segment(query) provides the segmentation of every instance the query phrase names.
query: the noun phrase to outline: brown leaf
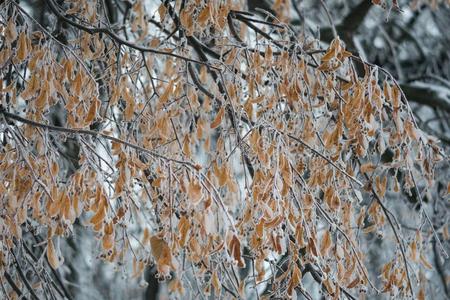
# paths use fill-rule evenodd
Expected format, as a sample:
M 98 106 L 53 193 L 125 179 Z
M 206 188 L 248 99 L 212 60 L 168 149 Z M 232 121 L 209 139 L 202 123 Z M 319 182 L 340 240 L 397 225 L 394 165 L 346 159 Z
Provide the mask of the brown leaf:
M 376 185 L 378 194 L 380 198 L 383 198 L 385 194 L 387 186 L 387 177 L 385 176 L 384 175 L 382 179 L 380 179 L 380 176 L 377 176 L 376 179 Z
M 170 262 L 171 256 L 171 252 L 169 247 L 167 243 L 164 239 L 159 237 L 155 235 L 150 238 L 150 243 L 152 251 L 152 253 L 154 257 L 158 263 L 162 263 L 167 265 L 171 265 L 171 260 Z
M 197 21 L 201 28 L 204 28 L 207 24 L 210 17 L 210 6 L 208 3 L 201 11 L 198 16 Z
M 15 23 L 15 19 L 14 17 L 10 17 L 6 29 L 5 34 L 7 42 L 12 43 L 17 37 L 17 29 Z
M 184 28 L 186 30 L 186 34 L 187 36 L 191 36 L 193 33 L 193 28 L 194 26 L 192 13 L 193 12 L 189 9 L 184 8 L 180 14 L 180 20 L 181 24 Z
M 163 94 L 160 96 L 158 106 L 160 108 L 162 108 L 167 101 L 168 101 L 169 97 L 173 92 L 174 82 L 172 79 L 167 86 Z
M 106 250 L 112 249 L 114 244 L 115 238 L 114 234 L 107 234 L 103 236 L 102 243 L 103 249 Z
M 178 230 L 180 234 L 179 243 L 180 246 L 183 247 L 185 246 L 187 235 L 190 229 L 190 223 L 186 216 L 182 216 L 178 224 Z
M 95 97 L 96 98 L 92 99 L 90 107 L 85 119 L 85 125 L 90 125 L 94 120 L 97 114 L 97 112 L 99 104 L 99 100 Z
M 327 230 L 324 235 L 322 241 L 320 249 L 322 256 L 324 256 L 328 255 L 328 253 L 331 247 L 332 243 L 331 239 L 331 235 L 329 231 Z
M 160 17 L 160 22 L 163 22 L 165 18 L 167 11 L 167 9 L 163 2 L 158 8 L 158 13 Z
M 17 57 L 20 62 L 21 62 L 25 59 L 28 54 L 27 43 L 27 37 L 25 32 L 21 32 L 19 36 L 18 46 L 17 51 Z
M 348 290 L 349 289 L 351 289 L 357 286 L 360 281 L 359 277 L 357 277 L 347 285 Z
M 373 172 L 376 168 L 376 166 L 372 163 L 367 163 L 362 165 L 361 164 L 360 171 L 363 173 L 368 173 Z
M 293 292 L 293 291 L 301 282 L 302 277 L 302 273 L 300 269 L 298 268 L 297 264 L 293 264 L 293 269 L 291 274 L 291 278 L 289 282 L 288 289 L 287 291 L 289 296 L 291 296 Z
M 230 242 L 229 247 L 231 254 L 232 257 L 237 261 L 239 269 L 240 268 L 244 268 L 245 266 L 245 264 L 241 256 L 241 249 L 240 242 L 236 235 L 233 235 L 233 236 Z
M 311 236 L 311 238 L 309 238 L 309 241 L 308 246 L 311 254 L 317 257 L 318 257 L 318 253 L 316 245 L 314 240 Z
M 101 223 L 104 219 L 106 215 L 106 210 L 103 206 L 99 208 L 95 215 L 91 218 L 90 223 L 94 225 Z
M 62 260 L 59 259 L 54 246 L 52 239 L 49 239 L 47 245 L 47 255 L 48 261 L 51 267 L 56 270 L 62 263 Z
M 423 287 L 419 290 L 419 292 L 417 298 L 419 300 L 425 300 L 425 291 Z
M 216 117 L 212 123 L 211 122 L 210 128 L 214 129 L 214 128 L 218 127 L 221 123 L 224 115 L 225 110 L 223 106 L 222 106 L 216 116 Z
M 201 184 L 198 182 L 193 180 L 189 182 L 187 190 L 188 197 L 192 202 L 195 205 L 199 203 L 203 196 Z
M 134 98 L 128 93 L 127 93 L 123 96 L 127 95 L 127 97 L 124 97 L 126 102 L 126 107 L 124 113 L 124 120 L 128 122 L 131 121 L 134 115 L 136 104 Z
M 47 81 L 44 81 L 44 83 L 40 90 L 40 92 L 37 98 L 36 97 L 35 105 L 37 109 L 42 110 L 46 107 L 48 103 L 49 91 L 49 85 Z
M 417 262 L 418 257 L 417 256 L 417 246 L 416 241 L 412 241 L 410 244 L 411 258 L 414 262 Z

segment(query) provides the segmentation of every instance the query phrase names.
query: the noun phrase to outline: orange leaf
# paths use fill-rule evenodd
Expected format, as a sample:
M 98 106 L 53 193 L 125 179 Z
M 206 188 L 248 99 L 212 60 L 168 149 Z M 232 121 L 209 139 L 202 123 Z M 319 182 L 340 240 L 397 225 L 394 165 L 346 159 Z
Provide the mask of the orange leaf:
M 202 190 L 200 183 L 199 183 L 195 181 L 191 181 L 188 186 L 187 191 L 188 196 L 194 205 L 198 204 L 202 198 L 203 195 Z
M 160 18 L 161 23 L 165 18 L 167 10 L 167 9 L 164 4 L 164 3 L 159 6 L 158 11 Z
M 112 248 L 114 244 L 114 234 L 106 234 L 108 235 L 104 235 L 102 241 L 102 245 L 104 250 L 108 250 Z
M 351 289 L 357 286 L 358 284 L 359 282 L 360 284 L 360 278 L 358 277 L 356 277 L 353 281 L 348 284 L 347 288 L 350 289 Z
M 27 40 L 25 32 L 21 32 L 19 37 L 17 53 L 17 57 L 20 62 L 22 62 L 26 57 L 28 53 L 27 46 Z
M 11 17 L 8 22 L 8 24 L 5 31 L 6 40 L 10 43 L 12 43 L 17 37 L 17 31 L 15 23 L 15 18 L 13 17 Z
M 172 79 L 167 86 L 164 92 L 160 97 L 158 106 L 161 108 L 166 103 L 173 91 L 174 82 Z
M 293 291 L 301 282 L 302 274 L 300 270 L 296 264 L 294 264 L 290 281 L 289 282 L 288 289 L 287 291 L 289 296 L 291 296 Z
M 201 28 L 205 27 L 205 24 L 206 26 L 210 17 L 210 7 L 208 3 L 202 10 L 199 14 L 197 20 L 197 21 Z
M 91 104 L 89 110 L 85 119 L 85 124 L 87 125 L 91 124 L 92 120 L 93 122 L 95 118 L 97 113 L 98 105 L 98 100 L 99 99 L 95 98 L 93 100 L 92 98 Z M 127 106 L 128 108 L 128 105 Z
M 321 245 L 320 251 L 323 256 L 326 256 L 328 253 L 331 247 L 332 243 L 331 239 L 331 235 L 329 231 L 327 230 L 324 235 L 323 238 Z
M 101 222 L 102 222 L 106 215 L 106 210 L 103 206 L 99 208 L 95 215 L 91 218 L 90 223 L 94 225 L 99 224 Z
M 362 165 L 361 164 L 360 171 L 363 173 L 373 172 L 376 168 L 377 167 L 373 164 L 371 163 L 367 163 Z
M 180 233 L 179 245 L 182 247 L 184 247 L 186 240 L 187 234 L 190 228 L 190 223 L 186 216 L 182 216 L 178 224 L 178 229 Z
M 216 117 L 212 123 L 211 122 L 210 128 L 214 129 L 215 128 L 219 126 L 222 121 L 224 114 L 225 111 L 223 106 L 222 106 L 216 116 Z
M 245 266 L 244 262 L 241 256 L 241 253 L 240 242 L 236 235 L 233 235 L 233 236 L 230 242 L 229 246 L 231 253 L 231 254 L 238 264 L 238 267 L 242 268 L 246 267 Z
M 171 250 L 167 243 L 164 239 L 157 236 L 152 236 L 150 239 L 150 244 L 152 249 L 152 253 L 157 263 L 157 271 L 163 275 L 168 275 L 172 267 L 173 269 Z
M 42 110 L 45 108 L 48 102 L 49 90 L 49 86 L 47 81 L 44 81 L 44 83 L 40 90 L 40 92 L 37 98 L 36 99 L 35 105 L 37 109 Z

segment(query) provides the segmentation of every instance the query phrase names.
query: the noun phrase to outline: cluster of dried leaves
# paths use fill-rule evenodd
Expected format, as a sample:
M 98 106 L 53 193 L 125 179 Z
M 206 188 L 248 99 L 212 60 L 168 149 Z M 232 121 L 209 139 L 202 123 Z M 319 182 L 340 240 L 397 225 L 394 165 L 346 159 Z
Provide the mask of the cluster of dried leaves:
M 271 295 L 287 297 L 299 292 L 310 298 L 302 283 L 302 277 L 309 272 L 327 295 L 353 297 L 368 290 L 403 296 L 414 294 L 424 297 L 421 269 L 431 267 L 425 256 L 432 231 L 425 237 L 422 232 L 403 232 L 389 206 L 388 193 L 414 192 L 419 197 L 434 190 L 434 168 L 444 157 L 435 139 L 418 129 L 405 97 L 393 78 L 386 71 L 365 63 L 365 76 L 359 77 L 352 63 L 356 60 L 337 37 L 326 50 L 321 50 L 317 41 L 298 34 L 283 22 L 289 17 L 288 1 L 275 1 L 276 17 L 269 13 L 262 19 L 246 11 L 242 1 L 165 1 L 155 8 L 145 8 L 142 1 L 136 1 L 129 9 L 129 22 L 122 27 L 109 24 L 100 1 L 68 1 L 62 6 L 50 0 L 47 4 L 58 22 L 66 24 L 58 34 L 42 27 L 12 0 L 1 4 L 2 47 L 0 52 L 1 96 L 0 196 L 1 202 L 0 251 L 1 276 L 8 275 L 18 288 L 27 283 L 20 275 L 14 253 L 24 245 L 23 232 L 47 232 L 43 242 L 49 265 L 56 270 L 63 262 L 58 239 L 71 234 L 75 221 L 90 226 L 99 239 L 99 257 L 118 266 L 126 265 L 131 253 L 134 276 L 140 277 L 147 265 L 156 264 L 160 279 L 170 279 L 169 290 L 182 296 L 194 280 L 201 294 L 244 297 L 269 284 Z M 393 239 L 387 263 L 381 267 L 380 279 L 370 278 L 361 244 L 362 237 L 372 233 Z M 64 147 L 70 142 L 80 147 L 76 164 L 65 155 Z M 46 293 L 48 289 L 38 277 L 30 283 L 36 294 Z M 427 221 L 426 212 L 422 206 L 411 215 Z M 61 125 L 54 122 L 54 114 L 63 120 Z M 29 264 L 42 264 L 45 260 L 39 259 Z

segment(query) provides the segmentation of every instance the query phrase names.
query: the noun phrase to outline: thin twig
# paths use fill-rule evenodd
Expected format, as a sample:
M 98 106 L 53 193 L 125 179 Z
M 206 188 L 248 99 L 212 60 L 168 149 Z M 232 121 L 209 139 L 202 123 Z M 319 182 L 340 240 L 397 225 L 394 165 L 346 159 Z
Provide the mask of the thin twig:
M 12 255 L 14 259 L 19 276 L 21 280 L 24 284 L 33 298 L 39 300 L 39 298 L 34 291 L 30 284 L 26 278 L 15 254 L 12 250 L 10 252 Z
M 320 2 L 325 11 L 329 22 L 332 30 L 333 36 L 335 39 L 338 35 L 337 34 L 336 28 L 334 23 L 330 12 L 327 5 L 324 0 L 320 0 Z
M 393 231 L 401 252 L 402 257 L 405 267 L 405 269 L 408 281 L 408 285 L 410 290 L 413 297 L 414 299 L 414 293 L 411 279 L 407 260 L 406 256 L 404 243 L 402 241 L 396 227 L 395 228 L 394 223 L 386 207 L 379 196 L 375 190 L 373 186 L 371 188 L 371 192 L 382 209 L 384 214 L 386 217 Z M 365 178 L 369 181 L 370 181 L 370 179 L 366 172 L 364 174 Z M 359 161 L 358 159 L 359 164 L 361 164 Z
M 24 296 L 23 295 L 21 291 L 17 286 L 9 273 L 5 270 L 4 272 L 4 276 L 7 281 L 11 286 L 16 293 L 20 299 L 26 300 L 27 298 Z
M 195 59 L 190 58 L 170 52 L 162 51 L 151 48 L 146 47 L 137 45 L 122 38 L 115 33 L 110 31 L 108 28 L 98 27 L 91 27 L 80 24 L 74 21 L 62 13 L 57 6 L 52 0 L 46 0 L 46 2 L 53 13 L 66 22 L 71 25 L 79 29 L 91 34 L 99 33 L 103 33 L 107 35 L 114 40 L 120 44 L 139 51 L 144 52 L 149 52 L 162 55 L 169 56 L 187 61 L 192 62 L 199 64 L 206 65 L 214 69 L 219 69 L 209 64 Z
M 344 170 L 338 166 L 331 160 L 328 158 L 323 154 L 316 150 L 311 146 L 299 138 L 296 137 L 290 134 L 282 133 L 297 142 L 301 144 L 315 154 L 319 156 L 326 161 L 327 161 L 327 163 L 331 165 L 337 170 L 343 174 L 361 187 L 363 186 L 363 183 L 354 177 L 349 174 Z
M 7 112 L 3 109 L 0 109 L 0 114 L 4 115 L 6 119 L 10 119 L 14 120 L 33 126 L 46 129 L 50 131 L 67 133 L 74 134 L 87 135 L 97 137 L 101 137 L 109 140 L 148 154 L 156 158 L 162 159 L 166 161 L 170 161 L 179 164 L 191 167 L 192 168 L 199 168 L 193 164 L 189 162 L 175 159 L 167 157 L 137 145 L 116 137 L 110 136 L 104 133 L 90 130 L 82 129 L 69 128 L 45 124 L 30 120 L 14 114 Z

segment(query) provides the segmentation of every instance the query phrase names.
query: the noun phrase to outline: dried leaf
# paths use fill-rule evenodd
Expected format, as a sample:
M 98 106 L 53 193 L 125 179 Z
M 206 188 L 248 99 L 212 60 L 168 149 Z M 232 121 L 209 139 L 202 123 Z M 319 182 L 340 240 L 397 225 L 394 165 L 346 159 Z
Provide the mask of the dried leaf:
M 330 232 L 328 230 L 324 233 L 320 249 L 322 256 L 327 256 L 330 249 L 332 245 L 331 236 Z
M 91 124 L 94 120 L 97 114 L 97 112 L 99 104 L 99 100 L 97 98 L 93 98 L 95 99 L 92 99 L 91 104 L 89 110 L 85 119 L 85 123 L 83 124 L 87 125 Z M 127 115 L 127 112 L 124 114 Z M 127 107 L 128 109 L 128 106 Z
M 17 53 L 17 57 L 20 62 L 21 62 L 26 58 L 28 54 L 27 43 L 27 37 L 25 32 L 21 32 L 19 36 L 18 46 Z
M 206 5 L 201 11 L 198 16 L 197 21 L 201 28 L 204 28 L 207 24 L 210 17 L 210 4 L 206 4 Z
M 244 268 L 245 266 L 245 264 L 241 256 L 241 249 L 240 242 L 237 236 L 235 235 L 234 234 L 230 242 L 229 247 L 231 254 L 232 257 L 237 261 L 239 269 L 240 268 Z
M 115 237 L 114 234 L 107 234 L 103 236 L 102 243 L 103 249 L 106 250 L 112 249 L 115 241 L 114 238 Z
M 106 215 L 106 209 L 102 206 L 101 206 L 93 217 L 91 218 L 90 223 L 94 225 L 101 223 L 104 219 Z
M 361 164 L 360 171 L 363 173 L 369 173 L 373 172 L 376 168 L 376 166 L 372 163 L 367 163 L 362 165 Z
M 300 269 L 298 268 L 297 264 L 293 264 L 293 269 L 291 275 L 291 279 L 290 279 L 287 291 L 289 296 L 292 296 L 292 294 L 294 290 L 301 282 L 302 277 L 302 273 Z
M 58 255 L 54 246 L 52 239 L 49 239 L 47 245 L 47 255 L 48 261 L 51 267 L 56 270 L 57 269 L 61 266 L 62 262 L 63 261 L 58 258 Z
M 150 239 L 150 243 L 152 251 L 152 253 L 157 262 L 159 271 L 163 271 L 162 273 L 168 274 L 164 271 L 169 271 L 171 270 L 167 268 L 172 266 L 172 260 L 171 251 L 167 243 L 163 238 L 156 236 L 152 236 Z
M 17 36 L 17 29 L 15 23 L 15 18 L 11 17 L 10 16 L 6 29 L 6 37 L 8 42 L 11 43 L 16 40 Z
M 217 128 L 221 123 L 224 115 L 225 110 L 223 106 L 222 106 L 216 116 L 216 117 L 212 123 L 211 122 L 210 128 L 215 129 L 213 128 Z
M 162 3 L 158 8 L 158 13 L 160 17 L 160 22 L 163 22 L 165 18 L 167 11 L 167 9 L 164 3 Z
M 174 83 L 174 82 L 172 79 L 167 86 L 163 93 L 160 97 L 159 100 L 159 105 L 158 103 L 159 108 L 163 107 L 168 100 L 170 95 L 173 93 Z
M 199 203 L 203 196 L 201 184 L 198 182 L 193 180 L 189 182 L 187 190 L 188 198 L 191 200 L 192 204 L 196 205 Z
M 427 260 L 423 253 L 421 253 L 420 256 L 420 260 L 423 266 L 427 268 L 428 269 L 432 270 L 433 268 L 432 266 Z
M 187 234 L 189 231 L 190 227 L 190 223 L 186 216 L 182 216 L 179 222 L 178 226 L 178 230 L 180 234 L 179 242 L 179 246 L 184 247 L 186 242 Z

